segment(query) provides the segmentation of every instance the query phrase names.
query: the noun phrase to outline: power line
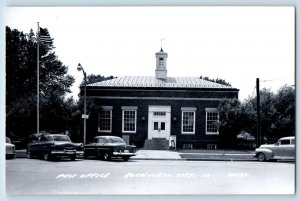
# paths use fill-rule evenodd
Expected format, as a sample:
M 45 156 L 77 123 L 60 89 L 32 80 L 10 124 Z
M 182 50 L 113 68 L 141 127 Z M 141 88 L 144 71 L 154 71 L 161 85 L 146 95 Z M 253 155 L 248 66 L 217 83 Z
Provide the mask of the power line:
M 282 77 L 284 78 L 280 78 L 268 80 L 262 80 L 259 82 L 267 82 L 276 81 L 285 80 L 290 78 L 292 77 Z

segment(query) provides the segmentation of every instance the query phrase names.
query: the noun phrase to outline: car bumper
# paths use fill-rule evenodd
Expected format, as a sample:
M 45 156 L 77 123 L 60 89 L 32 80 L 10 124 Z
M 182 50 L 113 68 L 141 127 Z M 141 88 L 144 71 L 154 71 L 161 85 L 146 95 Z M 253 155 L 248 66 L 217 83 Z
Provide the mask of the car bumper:
M 16 157 L 16 153 L 6 153 L 6 158 L 15 158 Z
M 84 151 L 60 151 L 54 150 L 50 152 L 52 153 L 50 154 L 55 155 L 72 155 L 76 154 L 78 156 L 83 156 L 84 155 Z
M 122 153 L 118 152 L 113 152 L 113 156 L 135 156 L 135 153 L 130 153 L 120 152 Z

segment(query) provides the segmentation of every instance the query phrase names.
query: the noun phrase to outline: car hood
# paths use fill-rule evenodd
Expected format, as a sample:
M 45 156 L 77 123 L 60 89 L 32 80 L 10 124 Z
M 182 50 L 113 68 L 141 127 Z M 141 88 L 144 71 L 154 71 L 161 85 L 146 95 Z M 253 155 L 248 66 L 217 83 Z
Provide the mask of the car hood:
M 15 147 L 15 145 L 8 143 L 6 143 L 6 147 Z
M 275 146 L 275 144 L 265 144 L 263 145 L 262 145 L 258 148 L 271 148 Z

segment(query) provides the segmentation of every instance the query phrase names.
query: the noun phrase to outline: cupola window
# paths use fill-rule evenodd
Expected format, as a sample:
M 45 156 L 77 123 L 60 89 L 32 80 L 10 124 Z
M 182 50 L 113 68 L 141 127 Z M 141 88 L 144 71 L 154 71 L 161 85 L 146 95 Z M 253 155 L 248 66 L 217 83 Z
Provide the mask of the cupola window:
M 164 58 L 159 58 L 159 65 L 163 65 L 164 63 Z

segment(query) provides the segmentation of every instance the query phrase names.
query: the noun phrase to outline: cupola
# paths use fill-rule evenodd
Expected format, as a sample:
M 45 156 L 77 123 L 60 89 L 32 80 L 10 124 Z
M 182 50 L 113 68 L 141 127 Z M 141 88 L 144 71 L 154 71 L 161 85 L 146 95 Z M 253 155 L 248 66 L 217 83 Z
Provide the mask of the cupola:
M 155 54 L 156 58 L 156 63 L 155 78 L 158 79 L 166 79 L 167 77 L 167 70 L 166 66 L 168 54 L 166 52 L 165 53 L 161 47 L 161 50 Z

